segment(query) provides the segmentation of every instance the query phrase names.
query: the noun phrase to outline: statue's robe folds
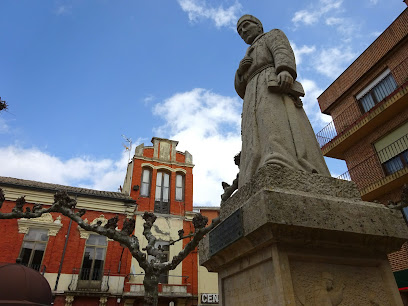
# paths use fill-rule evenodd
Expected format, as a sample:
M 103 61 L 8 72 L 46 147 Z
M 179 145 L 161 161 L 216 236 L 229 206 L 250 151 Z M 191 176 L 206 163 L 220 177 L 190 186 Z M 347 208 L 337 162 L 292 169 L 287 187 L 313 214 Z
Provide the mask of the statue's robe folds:
M 283 71 L 288 71 L 295 81 L 297 75 L 294 54 L 287 38 L 282 31 L 275 29 L 267 33 L 259 35 L 248 49 L 245 57 L 251 57 L 253 61 L 250 67 L 242 76 L 236 73 L 235 78 L 235 87 L 238 94 L 244 100 L 242 118 L 242 146 L 240 162 L 239 187 L 247 183 L 260 167 L 266 164 L 275 164 L 295 169 L 303 170 L 311 173 L 316 172 L 322 175 L 331 176 L 324 160 L 313 130 L 303 108 L 295 103 L 295 99 L 288 95 L 268 88 L 271 79 L 277 81 L 277 74 Z

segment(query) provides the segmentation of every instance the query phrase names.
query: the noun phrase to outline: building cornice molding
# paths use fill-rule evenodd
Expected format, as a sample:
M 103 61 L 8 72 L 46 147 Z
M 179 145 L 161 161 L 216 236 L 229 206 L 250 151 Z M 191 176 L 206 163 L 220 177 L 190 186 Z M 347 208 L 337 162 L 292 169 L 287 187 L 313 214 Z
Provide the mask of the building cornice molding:
M 44 229 L 48 231 L 48 236 L 56 236 L 63 225 L 62 226 L 61 220 L 61 216 L 59 216 L 54 220 L 50 213 L 45 213 L 40 217 L 31 219 L 27 219 L 23 218 L 17 220 L 18 224 L 18 229 L 19 233 L 27 234 L 30 228 Z
M 76 197 L 77 203 L 76 208 L 90 210 L 95 211 L 110 212 L 129 215 L 130 211 L 133 211 L 135 205 L 112 199 L 106 199 L 97 197 L 93 197 L 85 196 L 87 197 L 78 196 Z M 52 205 L 54 202 L 54 192 L 40 190 L 26 189 L 22 187 L 17 188 L 11 187 L 3 187 L 4 192 L 6 196 L 6 200 L 11 201 L 16 201 L 16 199 L 24 195 L 27 203 L 35 204 L 48 205 Z
M 108 220 L 102 213 L 101 215 L 93 220 L 90 224 L 91 225 L 97 225 L 99 221 L 100 222 L 100 226 L 104 226 L 107 224 Z M 77 227 L 80 234 L 80 238 L 83 239 L 88 239 L 91 233 L 92 234 L 100 235 L 96 233 L 91 231 L 87 231 L 82 228 L 78 225 Z M 88 223 L 88 219 L 84 219 L 84 223 Z M 108 238 L 108 241 L 112 241 L 112 239 Z M 118 230 L 118 228 L 115 229 Z
M 173 172 L 181 172 L 185 174 L 188 172 L 184 169 L 180 168 L 173 168 L 163 165 L 158 165 L 156 166 L 152 164 L 148 163 L 143 163 L 142 162 L 141 167 L 150 167 L 150 168 L 158 170 L 159 169 L 164 169 Z
M 157 162 L 161 164 L 173 165 L 183 167 L 193 168 L 194 166 L 194 164 L 189 164 L 185 163 L 175 162 L 164 161 L 156 158 L 152 158 L 133 155 L 135 156 L 133 158 L 137 160 L 141 160 L 153 162 Z

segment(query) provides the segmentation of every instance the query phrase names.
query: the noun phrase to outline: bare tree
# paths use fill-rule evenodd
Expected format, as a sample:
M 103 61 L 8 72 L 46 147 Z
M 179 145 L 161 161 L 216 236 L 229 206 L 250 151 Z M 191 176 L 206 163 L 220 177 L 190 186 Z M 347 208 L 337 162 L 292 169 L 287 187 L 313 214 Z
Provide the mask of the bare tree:
M 191 237 L 191 241 L 175 256 L 169 261 L 163 263 L 164 253 L 160 246 L 156 247 L 156 239 L 151 230 L 157 216 L 150 212 L 144 212 L 143 219 L 145 220 L 143 234 L 148 242 L 147 246 L 141 250 L 138 238 L 133 233 L 135 226 L 135 219 L 126 219 L 121 231 L 116 230 L 118 220 L 117 216 L 108 220 L 108 223 L 104 226 L 97 224 L 92 225 L 85 222 L 81 217 L 87 212 L 84 209 L 74 212 L 77 201 L 69 197 L 66 191 L 58 191 L 54 196 L 54 202 L 50 207 L 44 208 L 40 205 L 35 205 L 32 209 L 27 206 L 24 212 L 24 206 L 26 202 L 24 197 L 18 198 L 14 207 L 10 213 L 0 213 L 0 219 L 37 218 L 46 213 L 56 212 L 68 217 L 78 224 L 82 228 L 87 231 L 91 231 L 107 237 L 122 244 L 128 248 L 132 255 L 138 262 L 140 266 L 145 272 L 143 284 L 145 289 L 144 302 L 144 306 L 156 306 L 158 303 L 158 287 L 160 275 L 174 269 L 185 259 L 188 254 L 196 248 L 200 240 L 212 229 L 220 222 L 218 218 L 214 219 L 210 225 L 206 227 L 208 221 L 207 217 L 198 214 L 193 218 L 194 232 L 185 236 L 182 230 L 179 231 L 179 239 L 175 241 L 170 241 L 171 244 L 183 239 Z M 0 210 L 5 200 L 5 196 L 3 191 L 0 187 Z M 149 254 L 153 259 L 149 261 Z
M 7 110 L 8 106 L 6 102 L 6 101 L 1 100 L 1 96 L 0 99 L 0 111 L 5 110 Z

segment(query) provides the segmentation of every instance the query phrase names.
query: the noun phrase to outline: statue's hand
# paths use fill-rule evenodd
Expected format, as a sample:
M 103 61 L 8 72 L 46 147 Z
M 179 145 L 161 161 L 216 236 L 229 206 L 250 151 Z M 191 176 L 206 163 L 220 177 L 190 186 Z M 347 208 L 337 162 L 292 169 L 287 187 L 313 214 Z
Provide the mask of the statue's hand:
M 281 89 L 284 91 L 288 90 L 292 85 L 294 82 L 294 80 L 290 73 L 287 71 L 281 71 L 278 75 L 278 83 Z
M 238 70 L 238 74 L 243 75 L 249 68 L 252 64 L 253 60 L 251 57 L 245 56 L 240 62 Z

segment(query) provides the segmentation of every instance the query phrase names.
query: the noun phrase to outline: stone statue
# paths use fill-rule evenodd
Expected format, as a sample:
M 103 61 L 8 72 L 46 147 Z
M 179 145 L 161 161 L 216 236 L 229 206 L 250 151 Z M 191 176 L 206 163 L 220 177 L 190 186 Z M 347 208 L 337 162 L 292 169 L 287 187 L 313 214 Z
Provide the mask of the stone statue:
M 345 287 L 344 283 L 338 290 L 334 290 L 333 281 L 333 277 L 330 273 L 324 272 L 322 274 L 321 284 L 315 287 L 314 296 L 314 305 L 325 306 L 337 306 L 342 302 L 343 298 L 343 291 Z
M 286 36 L 281 30 L 275 29 L 263 34 L 263 26 L 257 18 L 251 15 L 244 15 L 238 20 L 237 30 L 242 39 L 250 46 L 240 63 L 235 75 L 235 89 L 239 96 L 244 100 L 242 118 L 242 147 L 240 164 L 239 187 L 247 183 L 259 168 L 266 164 L 274 164 L 329 176 L 329 172 L 309 121 L 304 111 L 300 97 L 304 95 L 302 84 L 296 81 L 297 74 L 294 53 Z

